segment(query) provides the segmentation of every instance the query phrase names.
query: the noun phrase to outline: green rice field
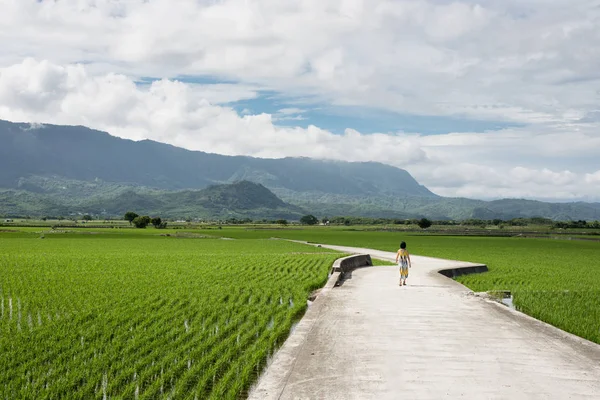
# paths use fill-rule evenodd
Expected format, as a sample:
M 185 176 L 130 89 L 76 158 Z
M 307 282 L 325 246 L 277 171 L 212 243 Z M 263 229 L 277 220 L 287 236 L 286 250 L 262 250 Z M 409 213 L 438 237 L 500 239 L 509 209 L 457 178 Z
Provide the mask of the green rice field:
M 490 272 L 459 277 L 459 281 L 474 291 L 482 292 L 502 290 L 511 292 L 516 309 L 579 336 L 600 344 L 600 241 L 520 238 L 522 237 L 480 237 L 407 234 L 402 232 L 393 232 L 319 227 L 310 229 L 297 230 L 232 228 L 220 230 L 220 234 L 231 237 L 283 237 L 323 243 L 372 248 L 389 251 L 396 251 L 401 240 L 405 240 L 411 254 L 482 263 L 488 266 Z M 214 234 L 214 230 L 203 231 Z
M 278 240 L 222 240 L 190 235 L 184 238 L 149 235 L 147 230 L 116 235 L 84 233 L 41 233 L 26 231 L 0 233 L 0 399 L 100 399 L 115 398 L 146 399 L 166 398 L 231 399 L 243 397 L 270 356 L 288 335 L 291 327 L 303 314 L 311 291 L 324 285 L 333 262 L 341 254 L 322 249 Z
M 475 291 L 510 290 L 518 310 L 600 344 L 600 242 L 596 241 L 430 235 L 336 227 L 291 228 L 213 227 L 202 229 L 83 229 L 55 230 L 35 228 L 16 228 L 0 234 L 0 398 L 71 399 L 99 399 L 118 398 L 229 399 L 244 398 L 271 356 L 288 335 L 294 323 L 303 315 L 310 292 L 324 285 L 333 261 L 341 255 L 329 250 L 269 238 L 276 237 L 395 251 L 404 239 L 411 254 L 485 263 L 490 272 L 460 277 L 459 281 Z

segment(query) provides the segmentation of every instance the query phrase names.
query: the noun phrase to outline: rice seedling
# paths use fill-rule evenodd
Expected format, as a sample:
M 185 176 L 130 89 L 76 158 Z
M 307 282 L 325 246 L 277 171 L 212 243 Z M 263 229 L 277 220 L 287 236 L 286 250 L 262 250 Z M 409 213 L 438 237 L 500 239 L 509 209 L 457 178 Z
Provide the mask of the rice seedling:
M 49 234 L 46 241 L 37 240 L 37 236 L 5 235 L 0 239 L 0 398 L 195 398 L 236 398 L 243 395 L 257 375 L 265 365 L 267 358 L 289 333 L 291 322 L 303 313 L 308 295 L 315 285 L 323 285 L 333 262 L 340 255 L 324 250 L 282 241 L 252 240 L 184 239 L 128 235 L 118 240 L 105 234 L 86 238 Z

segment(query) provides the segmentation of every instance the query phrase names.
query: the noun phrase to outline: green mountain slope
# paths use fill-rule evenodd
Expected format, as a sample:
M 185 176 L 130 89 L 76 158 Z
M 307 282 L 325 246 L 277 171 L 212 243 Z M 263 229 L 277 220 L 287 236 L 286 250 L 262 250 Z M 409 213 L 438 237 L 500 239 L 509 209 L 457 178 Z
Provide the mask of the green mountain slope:
M 33 176 L 58 176 L 69 180 L 92 182 L 96 180 L 167 190 L 198 189 L 217 183 L 228 183 L 244 180 L 260 183 L 269 188 L 282 188 L 296 192 L 319 191 L 336 194 L 361 194 L 370 195 L 389 194 L 432 197 L 437 197 L 417 182 L 404 170 L 378 163 L 356 163 L 316 160 L 305 158 L 264 159 L 236 156 L 227 156 L 187 150 L 148 140 L 137 142 L 117 138 L 106 133 L 78 126 L 64 126 L 48 125 L 33 128 L 28 124 L 0 121 L 0 188 L 18 188 L 19 182 Z
M 521 217 L 542 217 L 560 220 L 600 220 L 600 203 L 547 203 L 528 200 L 506 199 L 489 202 L 462 198 L 403 197 L 388 195 L 373 196 L 291 192 L 284 190 L 275 190 L 276 194 L 259 184 L 243 181 L 232 184 L 213 185 L 201 190 L 166 191 L 137 186 L 109 183 L 98 180 L 91 182 L 67 180 L 56 177 L 32 177 L 21 181 L 21 187 L 30 190 L 0 190 L 0 215 L 68 215 L 72 213 L 90 213 L 100 215 L 120 216 L 128 210 L 174 218 L 185 217 L 216 218 L 274 218 L 297 219 L 308 212 L 320 217 L 351 216 L 394 218 L 416 218 L 425 217 L 442 220 L 447 219 L 460 220 L 473 218 L 482 219 L 509 219 Z
M 87 212 L 109 215 L 120 215 L 130 209 L 163 216 L 281 218 L 294 219 L 307 212 L 320 216 L 356 216 L 402 218 L 428 217 L 434 219 L 505 219 L 536 216 L 560 220 L 600 220 L 600 203 L 550 203 L 518 199 L 503 199 L 489 202 L 462 198 L 443 198 L 432 193 L 404 170 L 375 162 L 357 163 L 300 158 L 266 159 L 227 156 L 187 150 L 148 140 L 137 142 L 117 138 L 106 133 L 78 126 L 45 125 L 33 127 L 29 124 L 0 121 L 0 215 L 67 215 L 74 212 Z
M 301 208 L 285 203 L 262 185 L 245 181 L 231 184 L 215 185 L 196 191 L 181 191 L 171 192 L 150 190 L 146 188 L 128 188 L 121 191 L 122 187 L 114 188 L 114 195 L 103 194 L 102 189 L 111 186 L 103 183 L 98 191 L 89 193 L 87 199 L 81 196 L 66 198 L 64 193 L 36 193 L 19 190 L 0 190 L 0 215 L 56 216 L 83 213 L 111 216 L 121 216 L 127 211 L 133 210 L 139 214 L 156 215 L 171 218 L 213 218 L 298 219 L 305 213 Z
M 333 216 L 343 215 L 348 216 L 382 217 L 391 218 L 418 218 L 425 217 L 437 220 L 494 219 L 500 219 L 507 220 L 515 218 L 542 217 L 557 220 L 600 220 L 600 203 L 548 203 L 537 201 L 518 199 L 505 199 L 493 201 L 486 201 L 461 198 L 437 198 L 381 196 L 374 198 L 359 196 L 336 196 L 324 195 L 316 196 L 314 200 L 303 199 L 298 201 L 293 201 L 296 197 L 275 191 L 283 200 L 296 204 L 316 215 Z

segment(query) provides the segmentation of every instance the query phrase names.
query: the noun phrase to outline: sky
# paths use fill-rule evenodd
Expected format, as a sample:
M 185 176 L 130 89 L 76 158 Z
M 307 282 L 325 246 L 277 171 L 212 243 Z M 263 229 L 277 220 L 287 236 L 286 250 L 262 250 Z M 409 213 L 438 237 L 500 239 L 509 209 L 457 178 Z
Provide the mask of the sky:
M 223 154 L 275 158 L 295 156 L 354 161 L 376 161 L 403 168 L 438 195 L 484 199 L 525 198 L 552 201 L 600 201 L 600 2 L 584 0 L 294 0 L 0 0 L 0 119 L 19 122 L 83 125 L 132 140 L 150 139 L 190 149 Z

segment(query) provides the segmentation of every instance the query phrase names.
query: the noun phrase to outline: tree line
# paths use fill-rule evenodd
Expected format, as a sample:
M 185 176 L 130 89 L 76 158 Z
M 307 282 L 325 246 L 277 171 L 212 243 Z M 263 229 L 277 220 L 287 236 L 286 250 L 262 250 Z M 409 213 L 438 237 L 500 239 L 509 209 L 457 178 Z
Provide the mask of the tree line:
M 379 218 L 344 216 L 338 216 L 330 218 L 323 218 L 323 222 L 327 221 L 333 225 L 416 225 L 424 229 L 433 226 L 466 226 L 481 227 L 496 226 L 501 227 L 505 226 L 522 227 L 534 225 L 545 226 L 554 228 L 571 229 L 575 228 L 600 229 L 600 221 L 587 221 L 583 220 L 571 221 L 555 221 L 547 218 L 539 217 L 524 217 L 508 219 L 480 219 L 474 218 L 462 220 L 431 220 L 427 218 L 412 218 L 408 219 L 392 218 Z
M 157 229 L 164 229 L 168 226 L 166 221 L 162 221 L 161 217 L 157 217 L 141 216 L 134 212 L 129 211 L 124 214 L 124 220 L 129 221 L 129 223 L 137 228 L 145 228 L 151 224 Z

